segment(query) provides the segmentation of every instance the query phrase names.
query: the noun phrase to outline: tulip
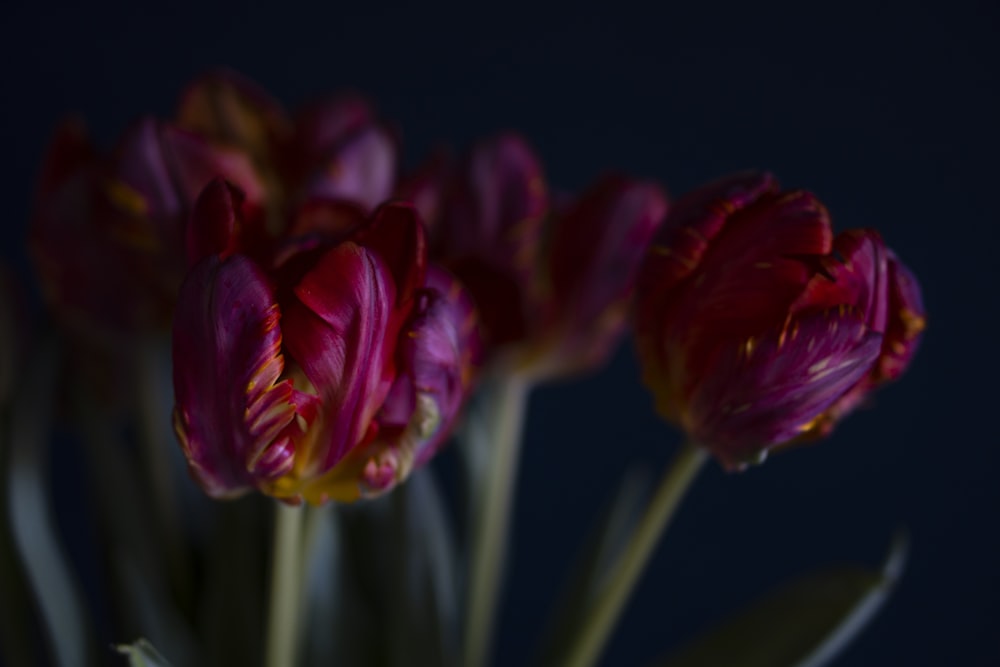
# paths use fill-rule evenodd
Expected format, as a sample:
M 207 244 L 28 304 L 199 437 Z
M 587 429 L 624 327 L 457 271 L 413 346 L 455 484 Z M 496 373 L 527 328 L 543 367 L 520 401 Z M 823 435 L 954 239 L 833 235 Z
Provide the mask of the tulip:
M 98 155 L 89 145 L 79 125 L 68 123 L 59 129 L 46 158 L 29 239 L 47 298 L 66 320 L 84 330 L 117 333 L 156 329 L 167 323 L 186 267 L 184 247 L 185 228 L 197 194 L 214 177 L 219 174 L 241 185 L 248 214 L 260 205 L 265 193 L 247 156 L 235 150 L 212 146 L 198 136 L 150 118 L 139 121 L 124 136 L 112 156 Z
M 658 411 L 705 447 L 729 470 L 762 460 L 771 448 L 826 435 L 837 421 L 861 403 L 873 388 L 902 374 L 915 352 L 924 323 L 924 312 L 916 280 L 873 230 L 852 230 L 833 237 L 827 211 L 814 196 L 804 191 L 781 192 L 773 175 L 753 173 L 736 175 L 698 190 L 679 200 L 647 254 L 639 275 L 637 291 L 636 340 L 646 383 L 654 395 Z
M 265 259 L 240 253 L 241 244 L 225 238 L 218 230 L 241 230 L 239 208 L 224 211 L 224 201 L 235 201 L 216 186 L 201 199 L 206 208 L 195 215 L 225 217 L 219 224 L 203 226 L 208 236 L 189 245 L 208 253 L 194 266 L 181 291 L 174 328 L 175 428 L 193 475 L 209 495 L 227 499 L 254 489 L 290 502 L 350 501 L 383 493 L 405 479 L 413 467 L 427 461 L 447 435 L 470 388 L 476 353 L 477 330 L 470 300 L 453 278 L 425 265 L 424 231 L 415 211 L 405 204 L 384 204 L 369 219 L 345 226 L 350 232 L 334 234 L 298 221 L 299 236 L 286 240 L 285 250 Z M 311 210 L 306 221 L 324 219 Z
M 593 368 L 605 361 L 623 331 L 634 280 L 644 249 L 666 213 L 667 197 L 657 185 L 617 176 L 607 176 L 564 205 L 555 205 L 546 185 L 542 165 L 531 147 L 515 134 L 504 134 L 478 143 L 457 166 L 441 152 L 401 182 L 397 192 L 420 208 L 432 231 L 432 254 L 457 275 L 473 294 L 495 357 L 514 358 L 513 366 L 535 377 L 552 377 Z
M 177 114 L 178 124 L 194 131 L 217 145 L 237 148 L 253 157 L 256 167 L 265 174 L 271 200 L 288 199 L 297 204 L 317 198 L 351 200 L 369 212 L 389 198 L 395 188 L 398 148 L 394 132 L 377 117 L 373 105 L 362 96 L 352 93 L 331 95 L 304 107 L 293 117 L 289 117 L 281 106 L 254 82 L 232 71 L 221 69 L 209 72 L 195 80 L 182 94 Z

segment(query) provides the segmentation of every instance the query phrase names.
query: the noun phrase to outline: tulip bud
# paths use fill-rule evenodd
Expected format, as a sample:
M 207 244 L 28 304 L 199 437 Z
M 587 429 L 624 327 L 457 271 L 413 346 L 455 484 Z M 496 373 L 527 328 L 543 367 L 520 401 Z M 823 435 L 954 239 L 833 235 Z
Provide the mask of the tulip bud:
M 876 385 L 899 374 L 912 356 L 924 316 L 916 282 L 872 230 L 853 230 L 833 238 L 827 211 L 812 195 L 799 191 L 782 193 L 770 174 L 739 174 L 696 191 L 679 200 L 644 260 L 638 281 L 636 335 L 645 381 L 655 395 L 658 411 L 706 447 L 728 468 L 737 469 L 763 458 L 773 447 L 825 434 Z

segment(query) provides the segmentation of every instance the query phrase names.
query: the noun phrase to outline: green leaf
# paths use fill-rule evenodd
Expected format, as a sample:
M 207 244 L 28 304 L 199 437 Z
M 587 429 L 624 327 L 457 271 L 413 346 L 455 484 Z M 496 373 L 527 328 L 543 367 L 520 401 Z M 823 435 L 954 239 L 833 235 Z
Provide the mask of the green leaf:
M 141 638 L 130 644 L 117 645 L 115 648 L 121 654 L 128 656 L 130 667 L 170 667 L 170 663 L 160 654 L 148 640 Z
M 884 603 L 902 572 L 906 550 L 906 539 L 900 535 L 894 541 L 882 571 L 875 571 L 860 567 L 841 567 L 811 574 L 788 584 L 755 603 L 732 619 L 659 663 L 661 667 L 705 667 L 723 665 L 730 667 L 821 667 L 830 663 L 863 629 Z
M 109 564 L 109 571 L 118 599 L 114 600 L 124 611 L 122 632 L 126 635 L 142 635 L 150 637 L 161 645 L 169 645 L 175 660 L 188 665 L 199 652 L 196 640 L 188 623 L 170 591 L 165 553 L 159 548 L 158 525 L 146 488 L 113 417 L 78 384 L 76 394 L 78 416 L 86 443 L 92 483 L 96 493 L 97 506 L 105 533 L 103 537 Z

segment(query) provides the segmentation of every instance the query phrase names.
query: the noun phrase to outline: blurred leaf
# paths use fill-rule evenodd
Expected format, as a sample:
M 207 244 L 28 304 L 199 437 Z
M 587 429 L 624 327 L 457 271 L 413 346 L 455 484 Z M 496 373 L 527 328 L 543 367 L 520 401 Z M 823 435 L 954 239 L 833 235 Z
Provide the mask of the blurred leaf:
M 659 663 L 663 667 L 818 667 L 829 664 L 869 622 L 885 601 L 899 577 L 905 560 L 906 539 L 898 535 L 880 572 L 858 567 L 842 567 L 808 575 L 779 589 L 711 632 Z
M 104 529 L 110 574 L 119 592 L 119 602 L 122 608 L 120 633 L 146 635 L 161 645 L 169 645 L 175 658 L 183 664 L 191 664 L 198 652 L 190 626 L 170 593 L 166 556 L 158 546 L 161 542 L 157 533 L 159 528 L 137 464 L 122 439 L 114 420 L 88 392 L 84 384 L 76 387 L 77 408 L 86 441 L 92 480 Z
M 7 494 L 0 494 L 0 664 L 15 665 L 36 664 L 32 642 L 32 632 L 34 620 L 25 576 L 17 555 L 9 519 Z M 6 406 L 0 405 L 0 487 L 7 481 L 7 464 L 9 449 L 9 423 Z
M 564 651 L 570 632 L 580 624 L 583 611 L 589 607 L 615 559 L 620 553 L 640 517 L 649 484 L 649 477 L 645 470 L 634 467 L 625 474 L 614 497 L 591 530 L 588 540 L 578 555 L 571 575 L 566 582 L 543 639 L 542 647 L 537 664 L 549 665 Z
M 10 517 L 14 540 L 45 625 L 55 660 L 61 666 L 84 665 L 89 651 L 89 628 L 81 595 L 60 543 L 53 517 L 47 472 L 53 404 L 55 397 L 55 382 L 60 356 L 54 340 L 50 337 L 40 341 L 30 367 L 32 372 L 26 375 L 11 407 L 9 475 L 6 481 Z
M 394 644 L 393 663 L 401 667 L 413 664 L 454 665 L 458 657 L 458 615 L 457 560 L 450 522 L 432 469 L 426 467 L 416 471 L 404 485 L 392 494 L 393 515 L 392 538 L 393 547 L 398 555 L 392 576 L 396 593 L 393 614 L 393 634 L 400 640 Z
M 241 667 L 258 663 L 264 650 L 265 583 L 267 579 L 266 559 L 267 553 L 267 519 L 273 507 L 273 501 L 259 494 L 250 494 L 237 500 L 223 503 L 213 502 L 206 513 L 211 526 L 202 563 L 204 569 L 199 599 L 199 631 L 205 642 L 204 663 L 213 667 Z
M 127 645 L 119 645 L 115 647 L 119 653 L 128 656 L 130 667 L 170 667 L 170 663 L 158 652 L 150 642 L 143 638 L 141 638 L 131 644 Z

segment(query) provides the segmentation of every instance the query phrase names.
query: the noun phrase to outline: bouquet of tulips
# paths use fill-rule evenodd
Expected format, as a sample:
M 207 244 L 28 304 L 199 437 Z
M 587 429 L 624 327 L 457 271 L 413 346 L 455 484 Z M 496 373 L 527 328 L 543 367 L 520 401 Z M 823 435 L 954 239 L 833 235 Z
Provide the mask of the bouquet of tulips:
M 649 497 L 618 499 L 580 558 L 537 654 L 538 665 L 594 666 L 647 562 L 695 475 L 709 457 L 735 474 L 777 450 L 823 438 L 878 387 L 903 373 L 918 346 L 925 319 L 918 282 L 873 229 L 833 232 L 826 208 L 808 191 L 786 191 L 765 171 L 733 174 L 670 201 L 661 185 L 612 172 L 577 195 L 551 191 L 539 157 L 526 140 L 513 132 L 486 138 L 459 155 L 441 149 L 414 170 L 401 169 L 399 133 L 359 94 L 328 96 L 292 115 L 253 83 L 229 71 L 214 71 L 193 82 L 182 94 L 174 120 L 140 119 L 108 153 L 95 149 L 75 120 L 58 128 L 41 169 L 28 241 L 49 315 L 33 318 L 13 279 L 2 281 L 1 451 L 2 664 L 262 665 L 488 665 L 492 651 L 524 418 L 533 386 L 586 373 L 602 366 L 630 329 L 653 406 L 688 438 Z M 897 539 L 882 570 L 836 570 L 799 581 L 666 658 L 663 665 L 821 665 L 832 659 L 869 619 L 902 571 L 903 542 Z M 67 558 L 57 527 L 47 453 L 60 438 L 80 453 L 97 558 L 89 573 Z M 451 441 L 462 462 L 451 490 L 428 463 Z M 100 583 L 98 595 L 81 593 L 84 576 Z M 782 617 L 781 636 L 758 631 Z M 108 649 L 95 639 L 102 632 L 118 643 Z

